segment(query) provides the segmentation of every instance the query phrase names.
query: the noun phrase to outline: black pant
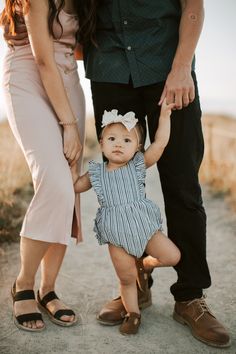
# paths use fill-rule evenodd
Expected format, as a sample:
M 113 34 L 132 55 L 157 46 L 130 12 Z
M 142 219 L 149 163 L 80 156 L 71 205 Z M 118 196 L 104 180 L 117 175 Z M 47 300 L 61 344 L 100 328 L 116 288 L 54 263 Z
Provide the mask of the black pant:
M 185 301 L 202 296 L 202 289 L 210 286 L 211 282 L 209 271 L 206 259 L 206 216 L 202 202 L 200 185 L 198 179 L 198 172 L 203 157 L 204 145 L 201 124 L 201 112 L 195 74 L 193 73 L 196 92 L 196 98 L 188 107 L 172 112 L 170 140 L 161 158 L 157 164 L 164 198 L 169 238 L 178 246 L 181 252 L 181 260 L 175 268 L 178 275 L 178 281 L 170 287 L 176 301 Z M 158 124 L 160 109 L 158 102 L 163 89 L 164 83 L 160 83 L 144 87 L 134 88 L 131 82 L 127 84 L 105 83 L 91 82 L 97 134 L 99 137 L 101 130 L 101 121 L 104 110 L 118 109 L 119 114 L 124 114 L 132 110 L 143 126 L 146 132 L 145 116 L 147 116 L 148 129 L 151 142 L 153 141 Z

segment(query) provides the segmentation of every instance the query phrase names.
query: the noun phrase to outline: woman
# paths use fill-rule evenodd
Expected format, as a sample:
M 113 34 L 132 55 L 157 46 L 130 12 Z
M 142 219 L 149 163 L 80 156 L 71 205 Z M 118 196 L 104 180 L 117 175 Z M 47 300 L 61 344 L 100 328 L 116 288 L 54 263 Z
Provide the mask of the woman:
M 66 326 L 73 325 L 77 320 L 74 312 L 58 299 L 54 291 L 56 279 L 65 254 L 66 248 L 70 240 L 73 220 L 73 236 L 81 241 L 79 199 L 75 197 L 70 169 L 80 165 L 84 136 L 85 107 L 83 91 L 80 85 L 74 53 L 79 25 L 75 5 L 76 1 L 68 0 L 63 1 L 45 0 L 7 0 L 1 18 L 1 25 L 9 24 L 10 32 L 14 35 L 17 22 L 23 18 L 28 32 L 29 44 L 9 49 L 5 57 L 3 83 L 9 123 L 16 139 L 23 151 L 32 175 L 35 193 L 25 216 L 21 232 L 20 252 L 21 256 L 21 268 L 12 289 L 14 319 L 17 326 L 22 329 L 30 331 L 40 331 L 46 327 L 37 306 L 37 302 L 43 310 L 47 312 L 51 320 L 59 325 Z M 41 263 L 41 281 L 36 302 L 34 290 L 35 275 Z

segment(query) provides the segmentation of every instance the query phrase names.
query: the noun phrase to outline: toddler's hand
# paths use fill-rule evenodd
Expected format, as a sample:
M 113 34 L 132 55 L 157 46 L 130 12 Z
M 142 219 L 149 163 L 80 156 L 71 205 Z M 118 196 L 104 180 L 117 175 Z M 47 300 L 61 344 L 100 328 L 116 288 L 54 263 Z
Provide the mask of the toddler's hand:
M 166 99 L 166 97 L 163 101 L 162 105 L 161 106 L 161 116 L 168 117 L 170 116 L 173 108 L 175 108 L 175 103 L 173 103 L 167 104 Z

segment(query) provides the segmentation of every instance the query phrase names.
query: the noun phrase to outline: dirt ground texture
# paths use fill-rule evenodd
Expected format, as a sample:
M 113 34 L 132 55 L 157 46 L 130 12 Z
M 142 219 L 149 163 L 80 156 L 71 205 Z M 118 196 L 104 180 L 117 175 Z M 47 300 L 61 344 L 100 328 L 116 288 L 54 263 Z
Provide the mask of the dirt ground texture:
M 56 291 L 59 296 L 76 311 L 79 317 L 79 322 L 76 326 L 68 328 L 59 327 L 49 321 L 45 314 L 46 330 L 40 333 L 30 333 L 18 330 L 13 323 L 12 314 L 12 301 L 10 297 L 10 289 L 19 269 L 19 244 L 4 245 L 0 254 L 0 312 L 1 316 L 0 329 L 0 354 L 47 354 L 51 353 L 108 354 L 114 353 L 141 354 L 197 354 L 236 353 L 236 284 L 235 280 L 236 260 L 236 217 L 227 205 L 222 196 L 210 194 L 205 187 L 203 193 L 208 220 L 208 242 L 207 246 L 208 260 L 212 278 L 212 286 L 206 290 L 207 302 L 216 317 L 221 320 L 231 334 L 232 344 L 229 349 L 219 349 L 207 346 L 193 338 L 187 326 L 183 326 L 172 319 L 174 301 L 169 289 L 170 285 L 176 280 L 176 273 L 171 267 L 153 271 L 154 283 L 152 289 L 153 305 L 142 312 L 142 324 L 137 336 L 125 337 L 118 333 L 118 327 L 109 327 L 100 325 L 96 320 L 96 315 L 105 302 L 118 294 L 118 282 L 109 257 L 107 247 L 98 245 L 93 232 L 93 221 L 97 207 L 95 193 L 91 190 L 82 195 L 83 224 L 84 242 L 76 247 L 73 241 L 69 247 L 58 279 Z M 147 184 L 147 196 L 159 204 L 164 217 L 163 203 L 160 186 L 156 187 L 158 178 L 155 166 L 148 171 Z M 35 290 L 40 282 L 38 273 Z

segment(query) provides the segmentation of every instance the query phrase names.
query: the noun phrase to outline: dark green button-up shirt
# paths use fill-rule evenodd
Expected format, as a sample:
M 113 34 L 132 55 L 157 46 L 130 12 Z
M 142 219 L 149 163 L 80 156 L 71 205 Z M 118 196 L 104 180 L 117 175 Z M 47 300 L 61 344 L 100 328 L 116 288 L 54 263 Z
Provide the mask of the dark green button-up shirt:
M 98 47 L 91 45 L 85 49 L 85 65 L 86 77 L 94 81 L 101 82 L 128 83 L 131 78 L 135 87 L 148 85 L 166 80 L 166 78 L 170 70 L 178 42 L 179 25 L 181 16 L 181 6 L 179 0 L 101 0 L 98 10 L 97 31 L 97 41 Z

